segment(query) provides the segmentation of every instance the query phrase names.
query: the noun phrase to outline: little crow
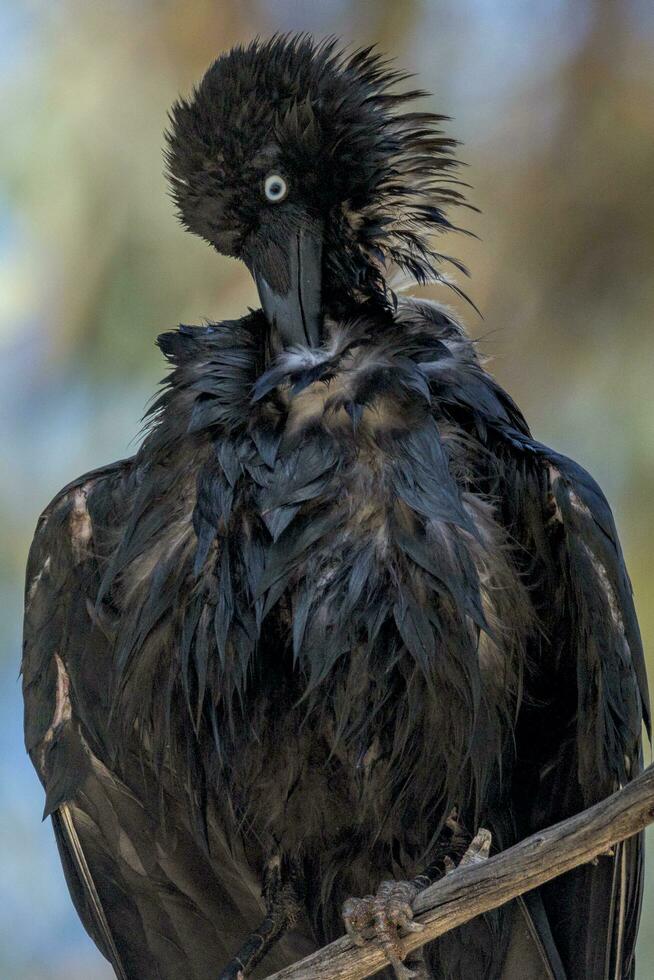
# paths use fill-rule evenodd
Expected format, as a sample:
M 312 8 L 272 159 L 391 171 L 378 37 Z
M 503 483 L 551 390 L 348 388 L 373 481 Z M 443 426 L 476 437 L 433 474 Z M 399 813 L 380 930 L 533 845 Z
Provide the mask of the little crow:
M 633 838 L 586 866 L 446 935 L 403 962 L 398 937 L 414 924 L 411 905 L 419 890 L 471 854 L 502 848 L 603 798 L 641 770 L 641 725 L 650 725 L 644 661 L 629 581 L 611 512 L 597 484 L 579 465 L 534 439 L 518 407 L 486 371 L 474 344 L 447 307 L 394 293 L 391 273 L 454 287 L 442 270 L 456 261 L 434 250 L 433 237 L 452 228 L 447 208 L 465 202 L 443 117 L 408 106 L 421 95 L 371 47 L 353 52 L 297 34 L 256 41 L 219 57 L 190 96 L 172 107 L 166 157 L 172 194 L 183 224 L 220 252 L 243 260 L 256 283 L 262 307 L 240 318 L 169 331 L 157 341 L 172 369 L 151 411 L 146 436 L 136 456 L 85 474 L 58 493 L 39 521 L 28 564 L 23 668 L 26 745 L 41 780 L 72 899 L 84 925 L 120 978 L 162 980 L 262 977 L 344 933 L 384 945 L 390 964 L 384 975 L 455 980 L 618 980 L 632 977 L 642 886 L 642 837 Z

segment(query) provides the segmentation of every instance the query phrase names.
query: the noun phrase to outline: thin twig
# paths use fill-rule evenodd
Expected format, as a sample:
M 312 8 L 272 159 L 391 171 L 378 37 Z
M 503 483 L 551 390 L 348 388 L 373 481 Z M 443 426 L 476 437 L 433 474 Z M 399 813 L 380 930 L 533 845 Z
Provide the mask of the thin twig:
M 407 935 L 402 941 L 403 952 L 407 953 L 471 919 L 547 882 L 554 878 L 607 852 L 615 844 L 641 831 L 654 820 L 654 765 L 625 787 L 587 810 L 535 834 L 485 862 L 456 870 L 421 893 L 414 903 L 415 920 L 424 924 L 424 931 Z M 266 980 L 363 980 L 388 965 L 388 959 L 374 940 L 362 947 L 355 946 L 348 937 L 343 937 L 294 964 L 270 976 Z

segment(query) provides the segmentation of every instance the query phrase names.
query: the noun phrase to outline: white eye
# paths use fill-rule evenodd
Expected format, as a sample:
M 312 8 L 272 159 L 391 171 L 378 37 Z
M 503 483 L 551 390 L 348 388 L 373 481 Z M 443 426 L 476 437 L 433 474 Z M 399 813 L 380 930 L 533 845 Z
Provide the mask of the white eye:
M 288 186 L 285 180 L 281 175 L 275 174 L 271 174 L 265 179 L 264 188 L 265 195 L 268 200 L 274 203 L 282 202 L 288 194 Z

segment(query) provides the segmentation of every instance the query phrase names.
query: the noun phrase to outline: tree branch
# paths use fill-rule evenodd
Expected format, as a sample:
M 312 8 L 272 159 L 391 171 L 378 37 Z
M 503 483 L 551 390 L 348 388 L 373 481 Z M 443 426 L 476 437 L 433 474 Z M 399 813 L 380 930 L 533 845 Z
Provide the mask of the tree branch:
M 583 812 L 535 834 L 483 863 L 456 870 L 419 894 L 414 904 L 415 920 L 425 925 L 424 932 L 408 934 L 402 941 L 404 954 L 433 940 L 473 918 L 547 882 L 556 877 L 605 853 L 615 844 L 639 832 L 654 820 L 654 765 L 618 792 Z M 356 947 L 348 937 L 343 937 L 296 963 L 270 976 L 266 980 L 363 980 L 389 964 L 382 948 L 372 941 L 363 947 Z

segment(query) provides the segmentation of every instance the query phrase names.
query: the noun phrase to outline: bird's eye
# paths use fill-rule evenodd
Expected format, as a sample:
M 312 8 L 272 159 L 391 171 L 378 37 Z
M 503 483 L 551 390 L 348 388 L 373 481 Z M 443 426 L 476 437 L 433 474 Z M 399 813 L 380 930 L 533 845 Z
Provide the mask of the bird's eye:
M 288 186 L 285 179 L 281 176 L 277 174 L 272 174 L 267 177 L 264 184 L 264 190 L 266 198 L 271 202 L 278 203 L 284 200 L 288 193 Z

